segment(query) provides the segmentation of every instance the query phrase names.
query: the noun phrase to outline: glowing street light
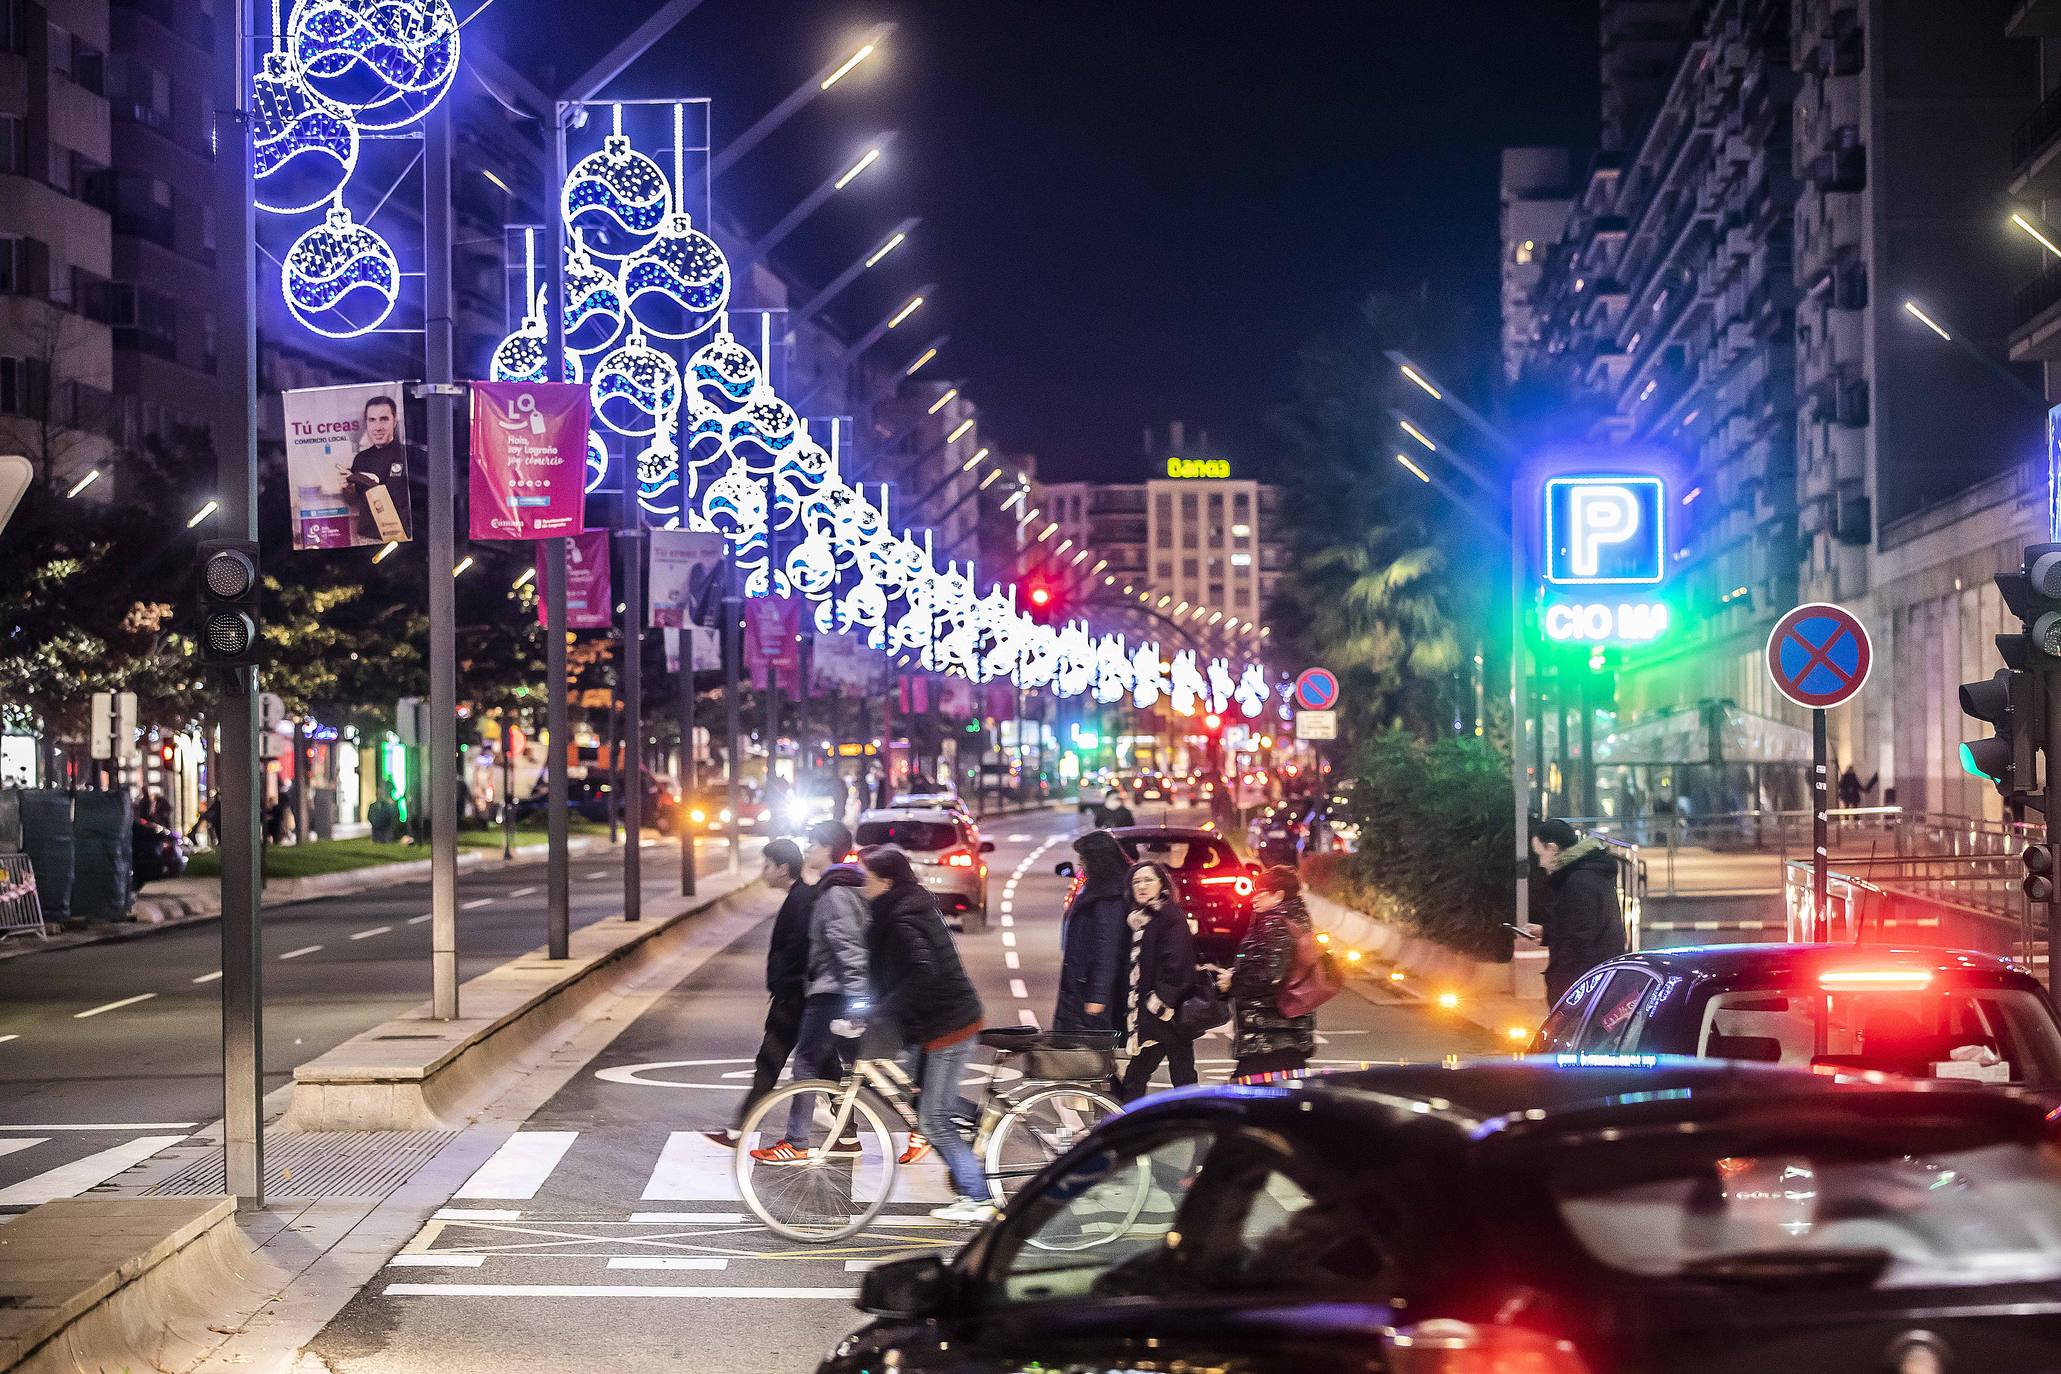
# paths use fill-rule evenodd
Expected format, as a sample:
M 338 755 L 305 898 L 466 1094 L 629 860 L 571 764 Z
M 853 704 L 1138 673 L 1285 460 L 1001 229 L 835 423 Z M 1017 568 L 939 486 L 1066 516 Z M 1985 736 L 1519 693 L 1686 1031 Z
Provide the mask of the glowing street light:
M 536 575 L 534 566 L 528 568 L 513 581 L 512 589 L 519 589 L 533 582 Z
M 1402 430 L 1428 450 L 1434 452 L 1438 452 L 1438 445 L 1426 434 L 1406 418 L 1398 421 Z
M 971 416 L 960 422 L 948 435 L 946 439 L 946 444 L 955 443 L 974 427 L 975 421 Z
M 842 190 L 853 180 L 881 158 L 883 149 L 876 145 L 871 147 L 848 169 L 833 182 L 833 189 Z
M 925 348 L 904 370 L 903 377 L 911 377 L 935 358 L 940 350 L 934 345 Z
M 918 310 L 924 304 L 924 299 L 920 294 L 910 298 L 887 322 L 886 328 L 890 330 L 896 328 Z M 935 349 L 929 351 L 934 354 Z
M 399 546 L 399 541 L 389 541 L 373 557 L 371 561 L 375 565 L 383 561 L 397 550 Z
M 928 407 L 927 414 L 935 415 L 959 395 L 958 388 L 949 388 Z
M 1444 400 L 1443 393 L 1439 390 L 1410 364 L 1405 363 L 1400 366 L 1401 374 L 1436 400 Z
M 1429 484 L 1431 480 L 1429 474 L 1405 454 L 1398 451 L 1395 456 L 1398 463 L 1424 483 Z
M 986 459 L 990 451 L 988 447 L 981 447 L 962 466 L 962 471 L 970 471 Z
M 870 269 L 875 266 L 896 248 L 906 241 L 907 235 L 905 231 L 897 230 L 871 254 L 864 261 L 865 268 Z
M 454 578 L 461 575 L 475 565 L 475 560 L 473 556 L 467 555 L 455 566 L 452 574 Z
M 2011 221 L 2037 242 L 2051 254 L 2061 258 L 2061 246 L 2024 214 L 2014 212 L 2011 216 Z
M 871 56 L 877 50 L 877 44 L 870 41 L 864 44 L 819 83 L 818 91 L 827 91 L 845 76 Z
M 193 529 L 217 512 L 220 507 L 219 500 L 211 499 L 202 505 L 186 523 L 187 529 Z
M 67 491 L 67 499 L 76 498 L 102 476 L 101 469 L 95 468 L 90 470 Z
M 1941 325 L 1923 310 L 1915 301 L 1907 300 L 1903 304 L 1903 309 L 1937 335 L 1944 341 L 1953 342 L 1952 335 Z

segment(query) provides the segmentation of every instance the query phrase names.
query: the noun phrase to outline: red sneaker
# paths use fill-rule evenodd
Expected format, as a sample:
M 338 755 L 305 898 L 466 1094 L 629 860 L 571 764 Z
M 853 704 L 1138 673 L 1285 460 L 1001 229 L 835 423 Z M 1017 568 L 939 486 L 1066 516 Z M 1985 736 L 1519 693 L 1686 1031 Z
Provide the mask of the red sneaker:
M 782 1139 L 772 1146 L 750 1150 L 751 1158 L 761 1162 L 776 1165 L 797 1165 L 810 1163 L 811 1156 L 808 1152 L 800 1149 L 786 1139 Z
M 898 1159 L 898 1164 L 904 1166 L 913 1164 L 928 1156 L 933 1148 L 926 1137 L 919 1133 L 913 1133 L 909 1136 L 907 1146 Z

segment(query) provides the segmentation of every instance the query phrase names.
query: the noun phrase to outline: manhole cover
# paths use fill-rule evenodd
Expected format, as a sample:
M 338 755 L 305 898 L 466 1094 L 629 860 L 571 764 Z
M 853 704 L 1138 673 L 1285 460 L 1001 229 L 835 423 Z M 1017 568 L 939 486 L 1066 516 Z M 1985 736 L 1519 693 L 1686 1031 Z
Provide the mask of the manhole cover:
M 267 1198 L 375 1198 L 387 1195 L 456 1136 L 457 1132 L 342 1132 L 274 1133 L 265 1140 L 266 1190 Z M 147 1191 L 152 1196 L 200 1196 L 228 1191 L 221 1153 L 211 1152 Z

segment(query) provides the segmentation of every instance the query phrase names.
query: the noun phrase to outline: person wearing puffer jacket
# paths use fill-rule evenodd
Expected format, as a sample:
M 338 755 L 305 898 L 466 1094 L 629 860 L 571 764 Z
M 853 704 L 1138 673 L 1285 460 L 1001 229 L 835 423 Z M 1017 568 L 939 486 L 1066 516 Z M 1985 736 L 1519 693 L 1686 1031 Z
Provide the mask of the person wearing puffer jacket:
M 1315 1047 L 1315 1015 L 1289 1016 L 1280 1010 L 1279 997 L 1293 970 L 1296 949 L 1302 937 L 1311 932 L 1311 920 L 1300 895 L 1300 880 L 1293 868 L 1276 864 L 1259 875 L 1254 888 L 1252 918 L 1223 987 L 1230 993 L 1234 1012 L 1233 1081 L 1249 1082 L 1264 1075 L 1298 1072 L 1306 1067 Z
M 1125 919 L 1129 934 L 1124 1030 L 1128 1062 L 1119 1085 L 1119 1098 L 1127 1103 L 1144 1096 L 1159 1065 L 1166 1062 L 1172 1086 L 1180 1087 L 1198 1082 L 1193 1040 L 1180 1032 L 1178 1014 L 1182 1004 L 1194 991 L 1199 971 L 1192 928 L 1177 899 L 1169 871 L 1157 863 L 1140 862 L 1131 869 L 1130 888 L 1134 907 Z
M 1129 932 L 1124 924 L 1130 905 L 1127 877 L 1130 860 L 1116 839 L 1105 830 L 1095 830 L 1077 837 L 1071 845 L 1080 862 L 1081 882 L 1062 915 L 1060 933 L 1061 955 L 1058 992 L 1052 1025 L 1056 1032 L 1114 1031 L 1123 990 L 1122 972 Z

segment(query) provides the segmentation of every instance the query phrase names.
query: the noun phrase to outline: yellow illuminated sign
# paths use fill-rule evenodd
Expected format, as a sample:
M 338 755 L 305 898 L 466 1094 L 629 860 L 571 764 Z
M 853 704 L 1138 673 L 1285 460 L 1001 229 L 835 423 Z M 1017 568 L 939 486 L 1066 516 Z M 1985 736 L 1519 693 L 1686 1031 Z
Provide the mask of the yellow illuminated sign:
M 1229 461 L 1220 459 L 1185 459 L 1171 456 L 1166 463 L 1166 473 L 1169 478 L 1182 479 L 1228 479 L 1231 475 Z

